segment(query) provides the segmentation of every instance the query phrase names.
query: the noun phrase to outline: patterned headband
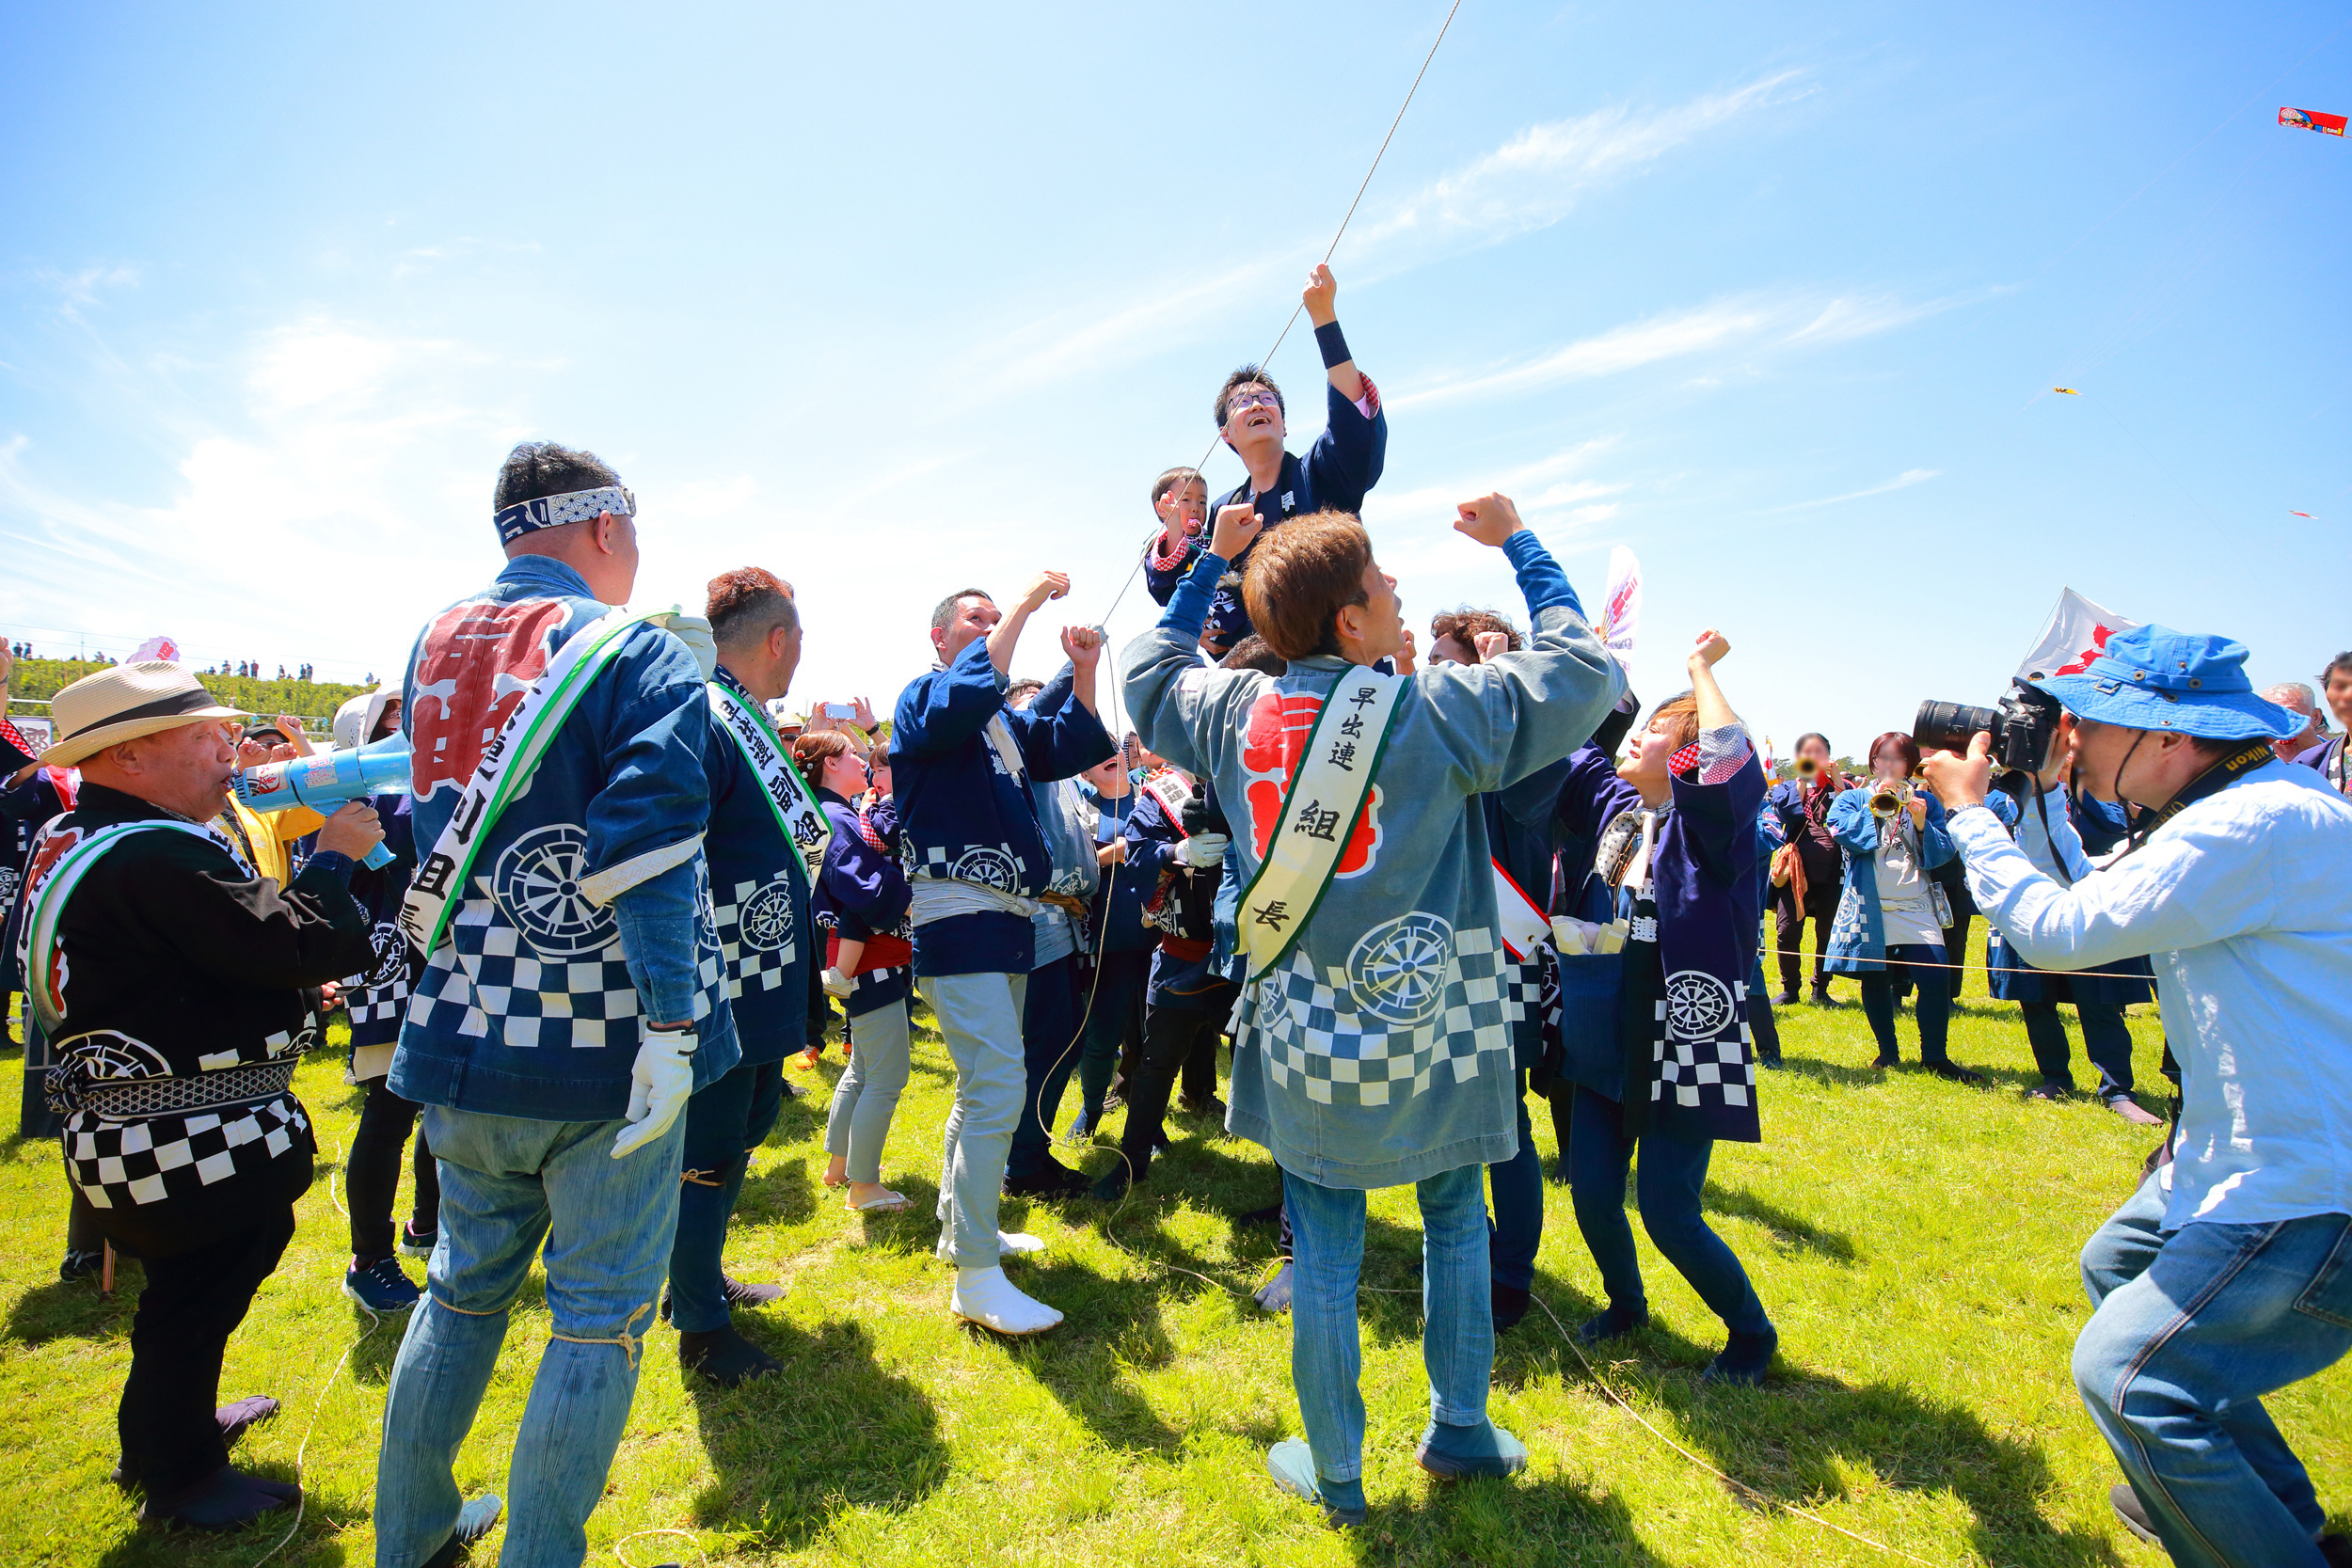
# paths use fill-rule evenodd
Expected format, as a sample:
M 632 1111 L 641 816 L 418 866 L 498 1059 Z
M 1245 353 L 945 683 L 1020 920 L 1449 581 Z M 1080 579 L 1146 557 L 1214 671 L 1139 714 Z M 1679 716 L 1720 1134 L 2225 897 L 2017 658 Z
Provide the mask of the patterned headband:
M 635 516 L 637 509 L 632 493 L 624 487 L 612 485 L 532 499 L 498 510 L 492 518 L 502 544 L 510 544 L 532 531 L 583 521 L 592 521 L 602 514 Z

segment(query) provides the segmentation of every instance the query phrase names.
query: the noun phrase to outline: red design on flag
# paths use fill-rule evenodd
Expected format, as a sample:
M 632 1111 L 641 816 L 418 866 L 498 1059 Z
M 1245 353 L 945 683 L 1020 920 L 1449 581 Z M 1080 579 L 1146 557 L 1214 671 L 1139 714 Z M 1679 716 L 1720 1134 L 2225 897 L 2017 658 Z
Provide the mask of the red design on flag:
M 425 799 L 444 785 L 460 790 L 469 782 L 485 750 L 549 663 L 554 638 L 569 613 L 563 601 L 539 599 L 506 605 L 472 602 L 447 610 L 428 628 L 410 674 L 415 702 L 406 721 L 412 744 L 412 784 L 417 799 Z
M 1283 795 L 1312 732 L 1322 699 L 1309 692 L 1284 696 L 1270 690 L 1255 701 L 1248 717 L 1240 760 L 1253 776 L 1246 790 L 1256 855 L 1263 861 L 1281 814 Z M 1345 878 L 1362 873 L 1375 861 L 1381 834 L 1379 817 L 1383 792 L 1376 784 L 1367 793 L 1363 809 L 1345 844 L 1335 875 Z M 1369 758 L 1369 746 L 1361 753 Z
M 2106 643 L 2116 629 L 2100 624 L 2093 628 L 2090 646 L 2082 650 L 2074 660 L 2060 667 L 2055 673 L 2061 675 L 2083 673 L 2091 662 L 2102 654 Z

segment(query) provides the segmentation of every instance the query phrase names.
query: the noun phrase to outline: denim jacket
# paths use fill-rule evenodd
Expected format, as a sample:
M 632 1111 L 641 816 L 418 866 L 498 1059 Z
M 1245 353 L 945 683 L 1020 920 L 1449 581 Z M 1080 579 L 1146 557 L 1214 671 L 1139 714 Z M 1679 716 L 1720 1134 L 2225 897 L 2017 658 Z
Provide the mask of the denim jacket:
M 614 1120 L 626 1115 L 642 1020 L 694 1022 L 696 1088 L 723 1076 L 739 1059 L 702 848 L 709 798 L 704 761 L 709 721 L 704 684 L 692 654 L 671 633 L 641 622 L 570 713 L 520 795 L 489 829 L 439 946 L 419 978 L 389 1081 L 393 1092 L 416 1101 L 494 1115 L 564 1122 Z M 403 727 L 414 748 L 412 817 L 419 845 L 436 844 L 484 750 L 560 647 L 608 610 L 573 569 L 544 556 L 515 557 L 486 589 L 439 612 L 417 638 L 404 689 Z
M 1467 1164 L 1501 1163 L 1517 1153 L 1516 1080 L 1503 990 L 1508 962 L 1497 928 L 1485 816 L 1470 802 L 1563 758 L 1592 733 L 1620 693 L 1623 676 L 1587 624 L 1565 578 L 1532 533 L 1518 532 L 1504 546 L 1530 606 L 1532 647 L 1477 666 L 1436 666 L 1414 674 L 1398 701 L 1380 770 L 1332 880 L 1289 957 L 1244 990 L 1228 1128 L 1268 1148 L 1285 1169 L 1324 1186 L 1367 1188 L 1403 1184 Z M 1294 659 L 1283 677 L 1202 667 L 1195 647 L 1211 595 L 1228 563 L 1206 553 L 1172 596 L 1159 626 L 1124 650 L 1120 668 L 1130 711 L 1151 749 L 1216 784 L 1247 873 L 1254 872 L 1313 711 L 1345 666 L 1329 656 Z
M 1828 815 L 1829 828 L 1845 856 L 1844 886 L 1831 931 L 1823 968 L 1830 973 L 1854 975 L 1883 971 L 1886 947 L 1883 911 L 1875 867 L 1880 828 L 1868 806 L 1869 788 L 1856 787 L 1841 791 L 1832 801 Z M 1945 809 L 1933 794 L 1927 794 L 1925 829 L 1920 832 L 1919 859 L 1922 875 L 1951 861 L 1956 851 L 1947 827 Z

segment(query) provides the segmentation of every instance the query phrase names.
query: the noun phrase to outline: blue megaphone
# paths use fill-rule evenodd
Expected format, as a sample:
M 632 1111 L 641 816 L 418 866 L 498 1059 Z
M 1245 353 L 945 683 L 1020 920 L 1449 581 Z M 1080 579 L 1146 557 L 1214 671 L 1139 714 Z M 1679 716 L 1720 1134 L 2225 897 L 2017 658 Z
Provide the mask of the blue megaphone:
M 238 775 L 232 786 L 237 799 L 255 814 L 271 814 L 302 805 L 326 816 L 351 800 L 409 788 L 411 748 L 406 736 L 394 735 L 364 746 L 269 763 Z M 391 863 L 393 855 L 379 842 L 360 863 L 373 870 Z

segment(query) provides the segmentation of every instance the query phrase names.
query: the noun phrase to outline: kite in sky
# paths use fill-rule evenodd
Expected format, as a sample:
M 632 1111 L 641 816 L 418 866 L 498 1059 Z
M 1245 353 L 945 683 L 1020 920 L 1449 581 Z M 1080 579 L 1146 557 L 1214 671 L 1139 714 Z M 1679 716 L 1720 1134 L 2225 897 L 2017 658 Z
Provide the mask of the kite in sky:
M 2064 387 L 2057 387 L 2052 388 L 2053 392 L 2068 395 L 2081 395 L 2077 389 Z
M 2281 106 L 2278 113 L 2278 123 L 2283 126 L 2308 129 L 2322 134 L 2342 137 L 2346 136 L 2347 116 Z
M 2308 513 L 2294 509 L 2288 509 L 2291 515 L 2308 519 L 2312 519 L 2312 515 Z

